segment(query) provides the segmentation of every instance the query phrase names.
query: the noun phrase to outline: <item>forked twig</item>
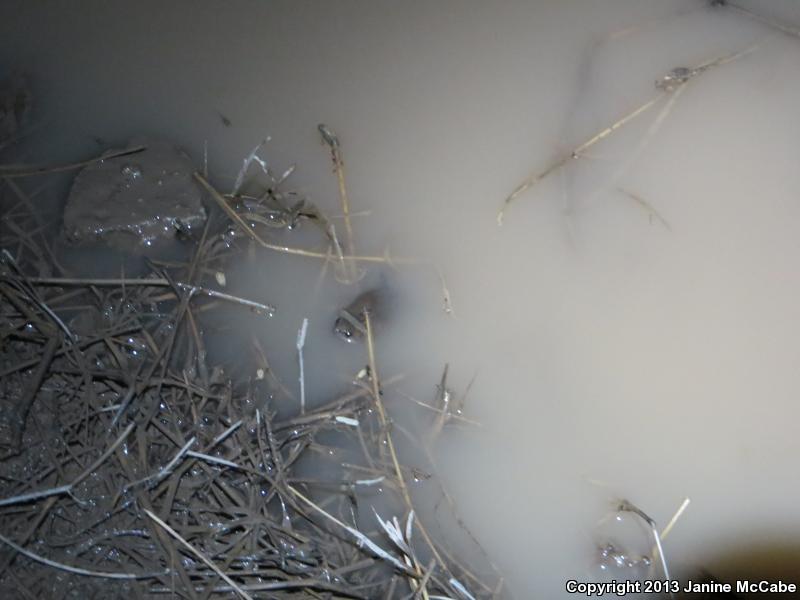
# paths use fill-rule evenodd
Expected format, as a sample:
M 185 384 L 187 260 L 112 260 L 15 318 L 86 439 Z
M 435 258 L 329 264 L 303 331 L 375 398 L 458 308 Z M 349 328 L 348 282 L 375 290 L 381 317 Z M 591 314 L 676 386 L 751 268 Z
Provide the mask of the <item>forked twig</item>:
M 661 537 L 658 530 L 656 522 L 643 511 L 639 508 L 627 500 L 622 500 L 618 507 L 618 511 L 623 512 L 631 512 L 639 517 L 647 523 L 651 530 L 658 553 L 662 568 L 663 574 L 666 580 L 671 580 L 671 579 L 661 541 Z M 674 594 L 670 591 L 670 598 Z
M 344 164 L 342 157 L 340 143 L 337 135 L 325 124 L 319 123 L 318 129 L 324 142 L 328 145 L 330 151 L 334 169 L 337 179 L 340 201 L 345 225 L 346 241 L 346 254 L 351 256 L 355 254 L 355 246 L 348 195 L 345 183 Z M 342 264 L 345 283 L 354 283 L 358 278 L 355 262 L 350 261 Z
M 330 260 L 330 253 L 312 251 L 269 243 L 260 237 L 228 203 L 226 199 L 197 171 L 194 176 L 228 216 L 239 226 L 242 231 L 262 247 L 283 253 L 326 260 Z M 390 258 L 386 256 L 359 256 L 343 255 L 342 259 L 362 262 L 408 264 L 418 264 L 424 262 L 416 259 L 404 258 Z
M 560 169 L 573 160 L 581 158 L 585 151 L 646 112 L 654 106 L 697 76 L 714 67 L 726 64 L 750 53 L 758 47 L 754 45 L 742 51 L 714 59 L 701 64 L 693 68 L 680 68 L 674 69 L 656 82 L 656 88 L 661 91 L 656 96 L 627 113 L 609 126 L 603 129 L 561 157 L 541 171 L 534 171 L 525 179 L 506 197 L 500 210 L 497 215 L 497 225 L 503 225 L 505 214 L 511 204 L 527 191 L 554 172 Z
M 602 130 L 557 160 L 542 171 L 534 172 L 530 175 L 507 196 L 500 211 L 497 215 L 497 225 L 503 225 L 505 214 L 512 203 L 517 200 L 520 196 L 551 174 L 564 166 L 572 160 L 580 158 L 583 152 L 647 111 L 664 98 L 664 92 L 631 111 L 611 125 Z

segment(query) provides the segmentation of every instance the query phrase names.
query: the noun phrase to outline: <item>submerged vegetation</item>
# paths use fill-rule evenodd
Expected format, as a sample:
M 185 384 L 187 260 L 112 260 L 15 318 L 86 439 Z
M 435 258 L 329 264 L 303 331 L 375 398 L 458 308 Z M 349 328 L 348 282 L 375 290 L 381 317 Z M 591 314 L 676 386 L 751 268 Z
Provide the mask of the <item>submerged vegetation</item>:
M 168 596 L 198 600 L 213 598 L 493 598 L 502 594 L 502 579 L 487 557 L 475 567 L 463 563 L 464 548 L 451 547 L 417 511 L 408 483 L 421 469 L 400 464 L 391 411 L 402 375 L 381 377 L 369 309 L 358 316 L 364 326 L 364 368 L 348 391 L 308 404 L 302 385 L 303 327 L 296 348 L 247 348 L 260 365 L 254 375 L 236 375 L 209 360 L 202 322 L 225 304 L 246 312 L 256 328 L 260 320 L 280 317 L 280 306 L 223 292 L 226 267 L 251 245 L 333 264 L 340 280 L 356 281 L 361 263 L 390 261 L 387 256 L 356 256 L 338 138 L 319 126 L 334 160 L 346 226 L 342 245 L 332 225 L 315 207 L 283 188 L 292 169 L 276 177 L 258 156 L 260 145 L 245 160 L 232 194 L 215 189 L 206 170 L 193 175 L 218 208 L 188 243 L 188 261 L 163 260 L 150 256 L 145 274 L 102 279 L 82 277 L 63 266 L 52 243 L 54 229 L 35 204 L 36 183 L 51 172 L 75 169 L 110 156 L 50 167 L 1 166 L 2 246 L 0 273 L 0 596 L 26 598 L 144 598 Z M 447 424 L 460 418 L 462 398 L 447 386 L 446 368 L 432 404 L 423 404 L 431 431 L 409 434 L 427 449 Z M 301 394 L 289 412 L 276 410 L 272 398 L 291 396 L 267 360 L 268 353 L 298 352 Z M 304 220 L 319 227 L 325 249 L 292 248 L 270 241 L 270 228 L 292 228 Z M 261 166 L 263 185 L 253 185 L 248 172 L 252 165 Z M 323 464 L 319 477 L 309 477 L 302 464 Z M 438 493 L 454 511 L 454 501 L 443 488 Z M 436 472 L 430 451 L 427 472 Z M 440 485 L 433 476 L 426 485 Z

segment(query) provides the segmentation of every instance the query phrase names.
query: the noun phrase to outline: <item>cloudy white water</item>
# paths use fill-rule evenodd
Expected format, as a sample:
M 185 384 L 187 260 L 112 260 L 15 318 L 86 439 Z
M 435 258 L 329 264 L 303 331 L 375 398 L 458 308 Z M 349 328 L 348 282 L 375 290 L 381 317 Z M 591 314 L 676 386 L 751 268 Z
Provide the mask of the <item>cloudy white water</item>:
M 587 0 L 511 2 L 4 2 L 0 5 L 0 68 L 29 73 L 42 125 L 28 158 L 45 162 L 78 158 L 97 150 L 95 136 L 116 145 L 139 133 L 163 136 L 186 148 L 200 162 L 204 140 L 214 181 L 230 187 L 243 158 L 266 134 L 272 137 L 263 154 L 278 168 L 298 163 L 293 182 L 329 213 L 339 212 L 335 178 L 315 126 L 323 121 L 336 130 L 342 143 L 352 206 L 356 247 L 360 253 L 426 258 L 440 267 L 450 293 L 455 316 L 444 315 L 438 278 L 430 269 L 407 268 L 384 275 L 398 291 L 399 306 L 377 349 L 384 373 L 407 373 L 400 391 L 428 402 L 446 362 L 455 392 L 470 388 L 464 414 L 483 425 L 445 431 L 435 447 L 443 476 L 466 522 L 507 577 L 507 591 L 515 597 L 563 597 L 566 579 L 598 580 L 599 547 L 614 538 L 649 553 L 647 530 L 608 520 L 619 498 L 633 502 L 664 527 L 686 496 L 692 501 L 663 543 L 674 575 L 705 568 L 721 579 L 790 577 L 800 573 L 800 533 L 798 459 L 800 300 L 800 170 L 797 165 L 800 124 L 800 40 L 730 7 L 712 7 L 702 0 Z M 295 381 L 294 336 L 303 317 L 310 318 L 306 357 L 311 397 L 322 398 L 332 379 L 341 386 L 364 357 L 331 336 L 332 315 L 355 291 L 329 280 L 318 286 L 319 263 L 272 254 L 229 275 L 232 290 L 280 308 L 257 334 L 268 343 L 286 382 Z M 693 67 L 746 51 L 745 55 L 707 70 L 520 196 L 498 227 L 496 217 L 504 197 L 531 172 L 543 169 L 658 94 L 653 82 L 675 67 Z M 800 26 L 800 7 L 793 1 L 740 0 L 737 5 L 776 21 Z

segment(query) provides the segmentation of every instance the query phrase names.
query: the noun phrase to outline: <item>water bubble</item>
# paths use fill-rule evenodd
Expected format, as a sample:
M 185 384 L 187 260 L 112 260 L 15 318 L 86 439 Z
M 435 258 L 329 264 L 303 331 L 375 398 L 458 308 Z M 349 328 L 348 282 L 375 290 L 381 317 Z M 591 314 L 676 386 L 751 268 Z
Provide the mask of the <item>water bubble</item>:
M 235 240 L 237 233 L 233 227 L 229 227 L 224 233 L 220 234 L 220 239 L 226 248 L 230 248 Z
M 127 163 L 121 167 L 120 172 L 124 176 L 129 180 L 134 180 L 138 179 L 142 177 L 143 171 L 140 165 L 135 163 Z

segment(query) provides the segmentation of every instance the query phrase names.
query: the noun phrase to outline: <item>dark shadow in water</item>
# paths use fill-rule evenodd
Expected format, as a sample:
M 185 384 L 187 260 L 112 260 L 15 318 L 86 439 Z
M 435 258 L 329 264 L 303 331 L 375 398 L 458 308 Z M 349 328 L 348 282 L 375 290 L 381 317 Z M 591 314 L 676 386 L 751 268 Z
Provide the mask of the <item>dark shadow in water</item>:
M 762 582 L 793 584 L 800 590 L 800 541 L 758 540 L 743 544 L 741 539 L 721 544 L 719 552 L 706 558 L 703 572 L 698 573 L 693 581 L 729 583 L 732 587 L 732 593 L 720 592 L 685 594 L 679 597 L 696 600 L 706 599 L 772 597 L 791 598 L 800 598 L 800 591 L 777 593 L 745 593 L 737 590 L 737 583 L 746 581 L 753 585 Z

